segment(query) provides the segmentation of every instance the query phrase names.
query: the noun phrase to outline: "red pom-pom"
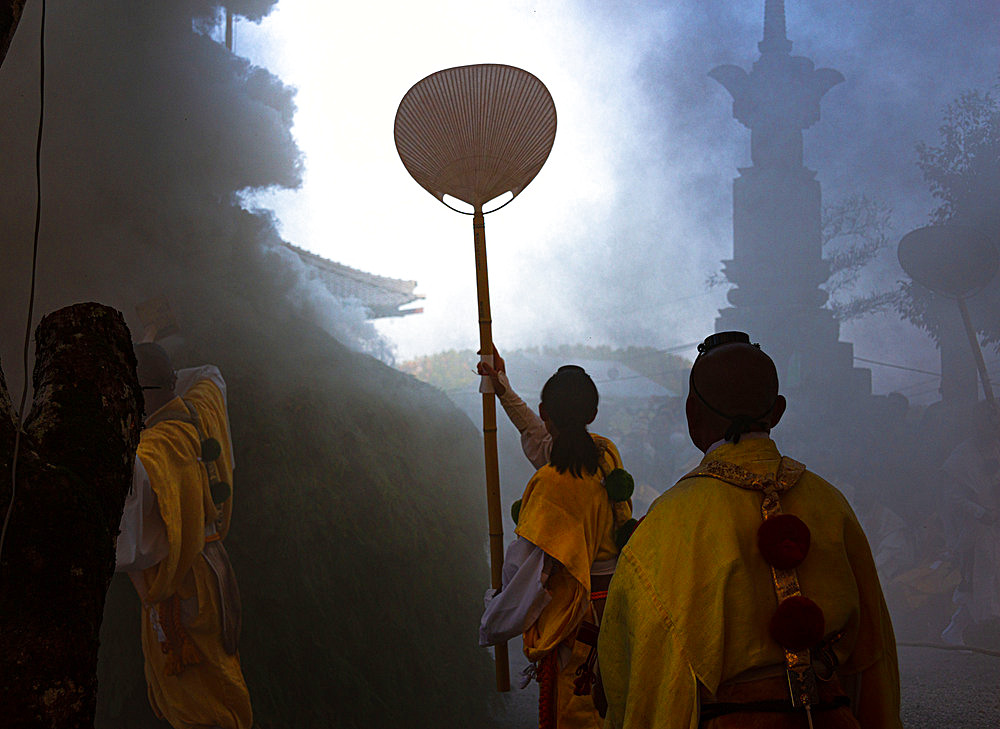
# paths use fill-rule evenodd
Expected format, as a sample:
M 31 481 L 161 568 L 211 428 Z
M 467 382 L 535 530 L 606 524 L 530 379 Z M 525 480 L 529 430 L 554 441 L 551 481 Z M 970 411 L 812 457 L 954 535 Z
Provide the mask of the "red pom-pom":
M 822 641 L 825 629 L 825 618 L 822 610 L 814 601 L 800 595 L 787 598 L 780 603 L 769 624 L 770 635 L 778 644 L 787 649 L 796 651 L 814 647 Z
M 791 569 L 799 565 L 807 555 L 810 545 L 811 537 L 809 529 L 802 520 L 792 514 L 779 514 L 765 520 L 758 529 L 758 547 L 765 560 L 778 569 Z

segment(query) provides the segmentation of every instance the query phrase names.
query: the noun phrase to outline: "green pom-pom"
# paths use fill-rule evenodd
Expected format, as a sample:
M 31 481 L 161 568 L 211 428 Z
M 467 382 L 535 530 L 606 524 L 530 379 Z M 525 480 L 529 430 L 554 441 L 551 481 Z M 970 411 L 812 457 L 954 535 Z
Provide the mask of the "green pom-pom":
M 203 461 L 210 462 L 217 460 L 221 455 L 221 445 L 216 439 L 210 437 L 201 442 L 201 457 Z
M 210 482 L 210 492 L 214 504 L 219 505 L 223 503 L 231 497 L 232 493 L 232 489 L 230 485 L 224 482 L 217 482 Z
M 630 473 L 621 468 L 616 468 L 609 473 L 605 478 L 605 487 L 612 501 L 615 502 L 625 501 L 632 497 L 634 490 L 634 480 Z
M 511 516 L 516 526 L 518 522 L 521 506 L 522 501 L 523 500 L 519 499 L 512 503 L 511 510 Z
M 632 535 L 638 525 L 638 521 L 634 518 L 629 520 L 616 530 L 615 537 L 615 542 L 617 547 L 620 552 Z

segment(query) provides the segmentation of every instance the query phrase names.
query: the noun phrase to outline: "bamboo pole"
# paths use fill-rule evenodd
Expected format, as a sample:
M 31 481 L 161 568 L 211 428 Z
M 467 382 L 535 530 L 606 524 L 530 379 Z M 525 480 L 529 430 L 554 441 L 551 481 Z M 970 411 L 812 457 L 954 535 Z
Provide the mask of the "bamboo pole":
M 986 400 L 992 405 L 995 403 L 994 395 L 982 353 L 975 330 L 972 325 L 970 316 L 964 298 L 958 295 L 957 300 L 965 328 L 973 353 Z
M 503 534 L 498 465 L 496 408 L 495 395 L 492 391 L 482 393 L 483 415 L 483 431 L 487 497 L 492 588 L 496 590 L 502 587 L 503 547 Z M 480 352 L 492 355 L 493 349 L 484 220 L 481 204 L 476 204 L 473 220 L 480 342 Z M 507 642 L 501 642 L 494 647 L 497 688 L 502 693 L 510 690 Z

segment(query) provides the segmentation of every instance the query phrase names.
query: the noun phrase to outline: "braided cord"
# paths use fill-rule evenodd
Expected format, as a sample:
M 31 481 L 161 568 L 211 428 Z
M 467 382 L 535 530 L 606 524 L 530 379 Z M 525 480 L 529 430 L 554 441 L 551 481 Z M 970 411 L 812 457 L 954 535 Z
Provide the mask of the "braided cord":
M 539 687 L 539 729 L 556 729 L 556 686 L 558 670 L 556 651 L 552 651 L 541 659 L 538 675 Z

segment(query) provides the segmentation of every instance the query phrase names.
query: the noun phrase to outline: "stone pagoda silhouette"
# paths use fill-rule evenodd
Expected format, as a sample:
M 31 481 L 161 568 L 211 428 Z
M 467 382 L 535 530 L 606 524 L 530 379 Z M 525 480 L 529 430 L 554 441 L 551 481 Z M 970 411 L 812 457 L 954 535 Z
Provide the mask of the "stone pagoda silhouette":
M 830 310 L 823 308 L 829 295 L 818 287 L 830 277 L 829 264 L 823 259 L 821 233 L 821 191 L 815 172 L 803 166 L 803 130 L 820 120 L 820 100 L 832 87 L 845 80 L 839 72 L 826 68 L 816 69 L 810 59 L 791 55 L 792 43 L 786 37 L 784 0 L 766 0 L 763 39 L 758 45 L 761 55 L 749 73 L 735 65 L 718 66 L 708 74 L 732 94 L 734 118 L 751 130 L 751 167 L 741 168 L 733 186 L 734 247 L 732 260 L 723 261 L 725 277 L 736 286 L 727 293 L 731 306 L 720 310 L 715 330 L 745 330 L 776 361 L 784 392 L 797 394 L 789 400 L 791 407 L 816 405 L 812 392 L 829 402 L 853 402 L 871 394 L 871 370 L 853 368 L 853 345 L 839 341 L 839 324 Z

